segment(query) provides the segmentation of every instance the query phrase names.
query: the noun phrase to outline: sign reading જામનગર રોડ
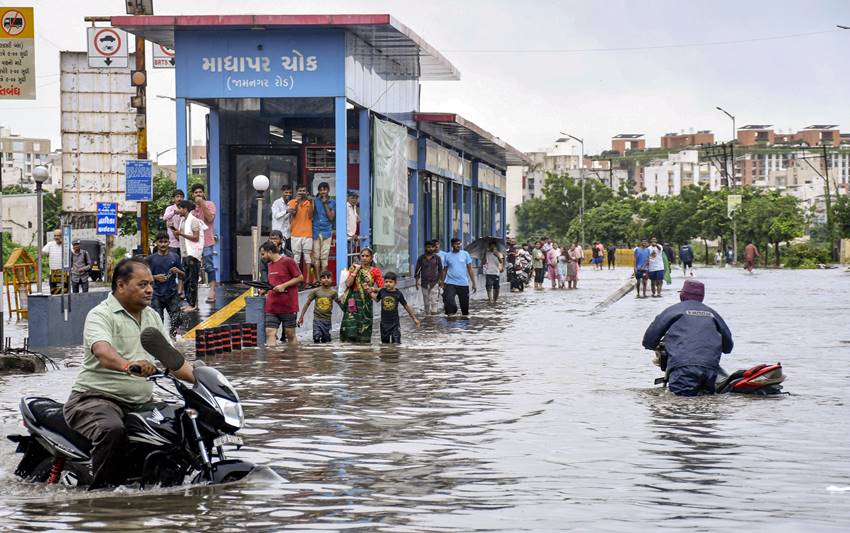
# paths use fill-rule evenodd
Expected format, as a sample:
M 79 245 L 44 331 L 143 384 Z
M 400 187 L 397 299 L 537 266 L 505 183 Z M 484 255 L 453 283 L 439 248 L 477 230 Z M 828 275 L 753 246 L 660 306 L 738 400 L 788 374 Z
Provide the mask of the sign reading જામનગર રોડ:
M 35 72 L 34 25 L 33 7 L 0 7 L 0 100 L 36 100 Z

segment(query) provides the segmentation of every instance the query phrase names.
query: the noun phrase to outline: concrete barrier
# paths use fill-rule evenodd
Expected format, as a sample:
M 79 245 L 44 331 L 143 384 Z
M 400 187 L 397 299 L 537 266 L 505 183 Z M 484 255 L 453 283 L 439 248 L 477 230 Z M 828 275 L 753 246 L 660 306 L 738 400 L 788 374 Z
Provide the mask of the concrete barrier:
M 71 308 L 66 322 L 62 308 L 61 295 L 29 295 L 28 300 L 29 316 L 28 321 L 29 347 L 36 348 L 59 346 L 76 346 L 82 344 L 85 319 L 90 310 L 103 301 L 110 292 L 107 290 L 84 293 L 71 294 Z M 65 296 L 65 306 L 69 302 Z

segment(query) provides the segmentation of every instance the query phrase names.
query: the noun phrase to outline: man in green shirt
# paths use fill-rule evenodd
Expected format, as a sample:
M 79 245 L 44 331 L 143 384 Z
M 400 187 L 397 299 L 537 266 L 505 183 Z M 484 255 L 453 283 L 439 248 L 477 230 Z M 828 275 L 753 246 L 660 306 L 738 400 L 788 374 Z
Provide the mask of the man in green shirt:
M 84 343 L 86 353 L 82 367 L 63 412 L 68 425 L 92 442 L 91 455 L 94 480 L 90 489 L 120 483 L 124 479 L 121 464 L 124 459 L 123 449 L 126 442 L 124 419 L 127 413 L 151 401 L 153 384 L 144 378 L 156 373 L 155 359 L 141 347 L 140 334 L 147 327 L 158 328 L 166 339 L 170 339 L 157 312 L 149 307 L 153 293 L 153 278 L 148 266 L 142 259 L 133 258 L 120 261 L 114 269 L 111 294 L 87 315 L 84 328 Z M 187 362 L 173 374 L 180 380 L 194 382 L 193 369 Z M 138 373 L 131 373 L 130 366 L 139 368 Z

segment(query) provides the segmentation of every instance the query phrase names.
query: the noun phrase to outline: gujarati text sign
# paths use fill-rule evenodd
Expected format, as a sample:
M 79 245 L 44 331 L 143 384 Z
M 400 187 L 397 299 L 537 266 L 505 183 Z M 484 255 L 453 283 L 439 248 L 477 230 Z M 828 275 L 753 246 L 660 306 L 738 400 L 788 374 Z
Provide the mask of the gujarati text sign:
M 0 7 L 0 100 L 34 100 L 36 96 L 35 75 L 34 37 L 34 22 L 33 7 Z

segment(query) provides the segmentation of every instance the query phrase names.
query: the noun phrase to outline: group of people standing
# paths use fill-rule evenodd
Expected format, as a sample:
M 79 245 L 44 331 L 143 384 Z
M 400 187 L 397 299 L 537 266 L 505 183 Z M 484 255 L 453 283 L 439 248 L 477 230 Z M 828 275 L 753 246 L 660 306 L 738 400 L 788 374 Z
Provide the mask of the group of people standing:
M 528 243 L 521 246 L 513 239 L 508 239 L 507 243 L 508 247 L 507 252 L 508 278 L 513 292 L 523 291 L 525 286 L 531 278 L 534 289 L 543 289 L 547 278 L 550 282 L 552 289 L 576 289 L 584 253 L 582 246 L 576 241 L 569 244 L 562 244 L 545 237 L 532 244 Z
M 319 182 L 316 197 L 310 195 L 306 185 L 298 185 L 293 199 L 293 187 L 285 183 L 280 190 L 280 197 L 273 202 L 271 208 L 271 226 L 273 231 L 280 232 L 283 240 L 283 253 L 291 256 L 306 274 L 305 283 L 308 287 L 316 287 L 320 285 L 321 272 L 327 270 L 331 248 L 333 247 L 336 216 L 335 200 L 330 194 L 330 185 L 326 182 Z M 359 195 L 352 190 L 348 195 L 346 207 L 347 237 L 349 253 L 356 250 L 357 232 L 359 221 L 358 205 Z

